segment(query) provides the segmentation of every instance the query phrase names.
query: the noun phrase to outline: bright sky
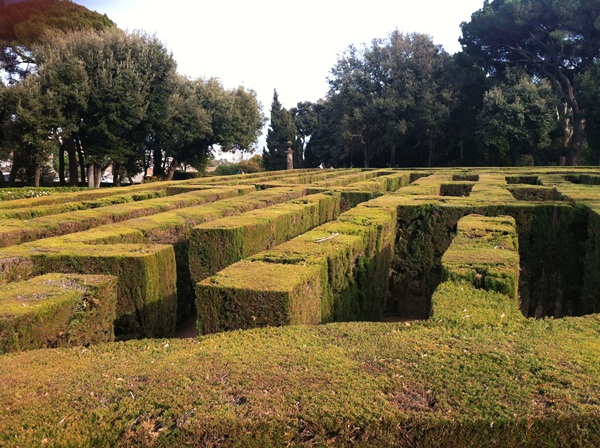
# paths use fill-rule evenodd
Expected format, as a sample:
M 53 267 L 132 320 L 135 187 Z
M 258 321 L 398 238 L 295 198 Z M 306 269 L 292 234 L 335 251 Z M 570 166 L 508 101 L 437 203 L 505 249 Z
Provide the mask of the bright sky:
M 441 44 L 450 54 L 459 51 L 460 22 L 469 21 L 472 13 L 483 6 L 483 0 L 375 0 L 361 1 L 335 0 L 302 0 L 296 3 L 279 0 L 166 0 L 74 0 L 88 8 L 108 15 L 120 28 L 131 31 L 142 30 L 155 34 L 172 51 L 180 73 L 193 78 L 218 77 L 226 88 L 234 88 L 242 85 L 255 91 L 267 117 L 275 88 L 283 105 L 289 109 L 301 101 L 316 101 L 325 96 L 328 88 L 327 79 L 340 54 L 352 43 L 359 47 L 375 38 L 383 38 L 396 29 L 402 32 L 418 32 L 430 35 L 436 44 Z

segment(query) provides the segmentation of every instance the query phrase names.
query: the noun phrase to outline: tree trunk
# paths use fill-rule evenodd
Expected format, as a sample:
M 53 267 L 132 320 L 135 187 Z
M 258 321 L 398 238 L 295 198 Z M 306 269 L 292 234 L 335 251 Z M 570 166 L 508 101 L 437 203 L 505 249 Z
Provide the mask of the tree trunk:
M 78 170 L 77 154 L 74 137 L 67 140 L 67 145 L 66 147 L 69 160 L 69 186 L 77 186 L 79 177 Z
M 36 187 L 40 187 L 40 183 L 42 167 L 40 165 L 36 165 L 35 167 L 34 184 L 33 186 Z
M 433 131 L 432 133 L 431 130 L 428 133 L 428 144 L 429 148 L 428 161 L 428 167 L 432 167 L 434 163 L 435 155 L 435 148 L 433 136 Z
M 66 186 L 65 173 L 65 149 L 63 144 L 59 148 L 59 165 L 58 172 L 59 176 L 60 186 Z
M 115 162 L 114 162 L 112 166 L 113 181 L 113 185 L 117 187 L 121 187 L 121 167 L 119 163 Z
M 394 168 L 396 164 L 396 146 L 394 145 L 392 145 L 389 155 L 389 166 L 390 168 Z
M 567 164 L 570 166 L 575 166 L 579 165 L 585 142 L 585 118 L 580 115 L 576 116 L 574 113 L 573 124 L 573 131 L 571 140 L 571 144 L 567 156 Z
M 76 138 L 75 141 L 76 146 L 78 155 L 79 163 L 79 167 L 81 175 L 81 184 L 84 185 L 86 184 L 86 169 L 85 158 L 83 152 L 81 141 L 79 138 Z
M 87 174 L 87 184 L 88 188 L 94 188 L 95 184 L 94 179 L 94 174 L 95 172 L 93 163 L 86 166 Z
M 14 157 L 13 158 L 13 162 L 11 168 L 11 170 L 9 176 L 9 180 L 8 182 L 10 187 L 14 186 L 19 168 L 18 160 Z
M 94 188 L 99 188 L 101 183 L 102 174 L 102 170 L 103 171 L 101 166 L 97 164 L 93 164 L 94 174 Z
M 176 158 L 173 158 L 170 166 L 169 169 L 167 177 L 167 180 L 172 180 L 173 177 L 175 172 L 178 165 L 178 162 Z
M 369 155 L 366 146 L 364 146 L 363 153 L 363 160 L 364 168 L 369 168 Z
M 153 176 L 160 178 L 164 177 L 164 171 L 162 161 L 162 151 L 159 149 L 157 149 L 153 151 Z

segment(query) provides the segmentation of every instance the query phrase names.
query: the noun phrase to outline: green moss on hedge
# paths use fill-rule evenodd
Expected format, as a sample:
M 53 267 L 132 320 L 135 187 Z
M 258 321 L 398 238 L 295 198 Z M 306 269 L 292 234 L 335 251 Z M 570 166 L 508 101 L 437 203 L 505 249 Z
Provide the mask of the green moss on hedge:
M 33 275 L 39 275 L 51 272 L 112 275 L 118 277 L 118 296 L 116 308 L 115 333 L 119 338 L 172 336 L 175 328 L 177 300 L 176 289 L 175 257 L 172 246 L 150 245 L 133 245 L 120 244 L 109 246 L 95 246 L 92 252 L 89 246 L 82 245 L 78 246 L 46 247 L 40 253 L 32 249 L 28 254 L 33 263 Z
M 341 215 L 338 221 L 328 223 L 276 247 L 250 257 L 251 263 L 243 263 L 240 268 L 234 264 L 220 273 L 203 281 L 203 287 L 208 287 L 213 279 L 218 282 L 218 276 L 226 272 L 229 277 L 240 276 L 239 283 L 231 279 L 232 284 L 246 284 L 246 289 L 240 287 L 236 294 L 236 300 L 250 303 L 256 291 L 262 290 L 262 284 L 266 281 L 264 272 L 275 272 L 280 268 L 284 269 L 310 267 L 320 284 L 320 322 L 327 322 L 333 320 L 367 320 L 380 318 L 384 310 L 388 290 L 387 285 L 395 232 L 395 203 L 376 200 Z M 196 288 L 200 329 L 215 328 L 208 320 L 219 318 L 214 315 L 205 315 L 201 311 L 205 297 L 197 294 L 206 294 L 204 289 Z M 215 299 L 216 292 L 211 290 L 210 301 L 219 303 L 234 300 L 226 291 L 220 291 L 221 299 Z M 254 277 L 249 272 L 254 265 L 257 270 Z M 233 314 L 231 324 L 228 328 L 236 328 Z M 265 263 L 272 265 L 268 271 Z M 254 279 L 248 284 L 244 279 Z M 240 325 L 246 325 L 242 319 Z
M 117 278 L 109 276 L 85 276 L 54 274 L 49 274 L 21 282 L 16 282 L 0 287 L 0 353 L 33 349 L 65 346 L 86 345 L 104 342 L 110 342 L 114 340 L 113 322 L 115 318 L 115 309 L 117 297 Z
M 319 266 L 264 263 L 256 261 L 250 262 L 239 262 L 196 285 L 196 305 L 198 312 L 197 328 L 200 334 L 229 330 L 273 326 L 305 324 L 318 324 L 321 320 L 321 297 L 322 289 Z
M 360 205 L 339 218 L 223 271 L 205 295 L 215 297 L 206 304 L 218 325 L 240 317 L 248 328 L 261 319 L 284 327 L 231 332 L 192 340 L 147 340 L 65 350 L 41 350 L 0 357 L 0 407 L 0 444 L 10 446 L 176 446 L 180 445 L 261 446 L 600 446 L 600 367 L 599 316 L 530 320 L 519 314 L 513 298 L 460 281 L 441 282 L 441 258 L 457 229 L 464 236 L 465 229 L 490 244 L 505 230 L 488 232 L 488 224 L 466 226 L 465 214 L 510 215 L 516 221 L 521 259 L 521 291 L 528 310 L 542 308 L 554 316 L 559 308 L 573 308 L 578 315 L 598 303 L 599 197 L 596 186 L 567 182 L 564 168 L 526 170 L 507 169 L 475 170 L 479 178 L 468 197 L 440 196 L 440 185 L 454 181 L 455 170 L 435 170 L 417 184 Z M 78 253 L 98 249 L 86 243 L 170 239 L 177 252 L 191 224 L 265 206 L 274 200 L 250 199 L 247 207 L 241 198 L 177 210 L 176 214 L 136 219 L 135 230 L 127 220 L 111 235 L 107 228 L 92 230 L 86 237 L 73 235 Z M 287 326 L 295 315 L 361 318 L 383 302 L 378 291 L 386 291 L 388 272 L 410 292 L 429 290 L 433 312 L 426 322 L 332 324 L 317 326 Z M 3 281 L 29 277 L 34 273 L 33 252 L 49 259 L 66 247 L 67 237 L 3 249 L 0 264 Z M 506 176 L 530 175 L 567 198 L 561 202 L 515 200 L 506 186 Z M 280 172 L 270 178 L 282 183 L 292 174 Z M 395 249 L 394 261 L 389 265 L 387 248 Z M 466 264 L 466 248 L 455 261 Z M 480 252 L 475 261 L 493 260 Z M 230 182 L 253 182 L 243 176 Z M 133 265 L 122 264 L 130 272 L 135 272 Z M 574 167 L 573 174 L 587 173 Z
M 508 189 L 515 198 L 515 199 L 523 201 L 558 201 L 563 199 L 560 193 L 554 188 L 539 186 L 532 186 L 530 187 L 512 187 Z
M 587 232 L 588 237 L 585 248 L 585 257 L 583 267 L 583 276 L 582 299 L 583 307 L 582 314 L 595 313 L 600 313 L 600 269 L 598 268 L 600 257 L 600 205 L 593 207 L 589 216 L 589 222 Z
M 332 219 L 339 213 L 339 196 L 322 194 L 306 196 L 301 199 L 246 213 L 239 216 L 223 218 L 195 227 L 192 231 L 190 237 L 189 261 L 190 271 L 193 281 L 197 282 L 242 259 L 273 247 Z
M 600 386 L 600 343 L 597 338 L 598 316 L 536 321 L 496 317 L 493 307 L 485 324 L 457 316 L 456 325 L 452 321 L 405 324 L 363 323 L 332 324 L 318 327 L 292 326 L 225 333 L 194 340 L 147 340 L 90 347 L 87 351 L 65 349 L 29 352 L 1 357 L 0 440 L 5 446 L 186 446 L 348 446 L 457 446 L 597 446 L 600 441 Z M 465 296 L 484 306 L 499 294 L 466 286 Z M 452 297 L 464 297 L 455 291 Z
M 453 280 L 463 279 L 471 283 L 475 286 L 502 293 L 511 298 L 516 309 L 518 305 L 519 263 L 518 244 L 514 218 L 510 217 L 486 217 L 479 215 L 469 215 L 458 221 L 457 235 L 442 258 L 444 277 Z
M 53 215 L 36 218 L 19 224 L 18 228 L 13 227 L 0 228 L 0 243 L 5 247 L 9 245 L 22 243 L 36 239 L 62 235 L 81 231 L 107 224 L 119 222 L 142 216 L 150 215 L 178 208 L 190 207 L 225 198 L 233 197 L 246 191 L 235 188 L 221 188 L 190 192 L 167 198 L 158 198 L 137 202 L 107 206 L 96 209 L 79 210 L 68 214 Z

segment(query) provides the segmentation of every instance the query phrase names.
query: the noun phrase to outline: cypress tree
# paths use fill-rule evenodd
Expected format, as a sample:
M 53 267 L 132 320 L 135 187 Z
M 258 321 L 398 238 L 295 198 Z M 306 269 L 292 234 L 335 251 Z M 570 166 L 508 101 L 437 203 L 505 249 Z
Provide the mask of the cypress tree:
M 270 124 L 266 139 L 267 147 L 263 154 L 264 165 L 266 170 L 279 170 L 287 168 L 286 152 L 289 146 L 288 142 L 294 142 L 296 131 L 295 123 L 292 114 L 286 109 L 282 105 L 278 97 L 277 91 L 275 89 L 271 109 L 271 113 Z

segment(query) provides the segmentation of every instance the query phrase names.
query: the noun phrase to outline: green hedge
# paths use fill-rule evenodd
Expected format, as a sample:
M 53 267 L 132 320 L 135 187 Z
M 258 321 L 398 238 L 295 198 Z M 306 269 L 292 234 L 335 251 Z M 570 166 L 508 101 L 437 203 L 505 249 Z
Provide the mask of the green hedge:
M 587 231 L 588 238 L 586 242 L 583 275 L 582 301 L 584 306 L 582 313 L 600 313 L 600 271 L 599 267 L 600 253 L 600 205 L 593 207 L 589 215 L 589 221 Z
M 359 320 L 376 319 L 382 315 L 387 297 L 387 282 L 395 233 L 396 214 L 393 202 L 375 201 L 339 216 L 339 220 L 319 227 L 272 249 L 250 257 L 248 261 L 235 264 L 198 284 L 196 288 L 196 305 L 198 312 L 198 328 L 201 333 L 266 325 L 283 325 L 279 312 L 271 308 L 272 297 L 265 292 L 273 279 L 282 279 L 280 284 L 297 292 L 308 281 L 320 294 L 318 314 L 311 317 L 311 322 L 328 322 L 332 320 Z M 313 276 L 310 281 L 304 276 L 298 279 L 290 276 L 287 281 L 279 275 L 294 269 L 306 270 Z M 295 297 L 287 294 L 286 310 L 296 310 L 291 304 Z M 296 322 L 299 318 L 292 314 L 287 321 Z M 312 291 L 307 301 L 314 304 Z
M 526 319 L 514 305 L 515 253 L 507 248 L 514 239 L 514 228 L 496 222 L 514 220 L 519 238 L 521 294 L 528 310 L 549 309 L 551 315 L 560 315 L 559 308 L 575 310 L 574 314 L 597 311 L 599 301 L 600 193 L 596 186 L 566 182 L 564 169 L 480 169 L 469 197 L 441 196 L 443 183 L 474 180 L 455 178 L 456 170 L 432 170 L 412 185 L 360 205 L 312 231 L 235 264 L 197 285 L 205 290 L 205 323 L 220 329 L 274 325 L 284 326 L 236 331 L 186 340 L 144 340 L 0 355 L 0 445 L 7 446 L 466 446 L 600 446 L 600 347 L 598 314 L 579 317 Z M 119 272 L 119 297 L 163 297 L 166 284 L 174 295 L 174 249 L 164 246 L 154 254 L 150 245 L 120 246 L 117 242 L 170 241 L 179 257 L 191 225 L 273 203 L 287 195 L 272 189 L 196 207 L 187 207 L 74 234 L 5 248 L 0 257 L 0 282 L 29 278 L 42 268 Z M 383 306 L 402 292 L 427 291 L 432 311 L 427 321 L 330 323 L 326 325 L 288 325 L 343 319 L 377 319 Z M 508 189 L 506 176 L 535 176 L 544 190 L 554 189 L 565 198 L 564 202 L 515 200 Z M 486 274 L 500 268 L 500 275 L 487 285 L 473 274 L 483 266 Z M 254 189 L 251 177 L 230 180 Z M 444 263 L 451 280 L 441 282 Z M 281 182 L 291 173 L 275 173 Z M 477 213 L 495 218 L 465 217 Z M 172 319 L 174 309 L 161 311 Z M 18 230 L 18 222 L 4 223 Z M 388 292 L 388 274 L 394 286 Z
M 55 274 L 50 274 L 23 281 L 0 286 L 0 353 L 33 349 L 95 344 L 114 341 L 113 322 L 115 318 L 115 309 L 117 298 L 117 278 L 109 276 L 86 276 Z
M 118 276 L 118 296 L 116 308 L 115 333 L 119 338 L 146 337 L 168 337 L 174 334 L 177 308 L 175 255 L 172 247 L 165 245 L 132 245 L 118 244 L 110 246 L 95 246 L 93 251 L 89 250 L 90 246 L 77 246 L 60 248 L 42 253 L 31 253 L 34 267 L 34 275 L 57 272 L 66 273 L 99 274 Z
M 225 216 L 238 215 L 246 211 L 271 206 L 285 201 L 297 199 L 304 195 L 304 188 L 290 187 L 265 191 L 255 191 L 251 186 L 249 191 L 254 191 L 242 197 L 235 195 L 229 198 L 221 199 L 223 191 L 226 195 L 241 189 L 237 187 L 233 189 L 215 189 L 198 192 L 199 197 L 214 199 L 214 202 L 204 203 L 197 207 L 186 207 L 129 220 L 117 224 L 101 226 L 86 231 L 46 239 L 7 248 L 0 253 L 0 280 L 13 281 L 31 276 L 33 267 L 28 257 L 22 254 L 45 252 L 53 253 L 59 248 L 79 244 L 91 245 L 145 243 L 173 244 L 177 261 L 178 321 L 182 321 L 195 314 L 194 303 L 194 287 L 190 279 L 188 264 L 188 233 L 195 225 Z M 104 250 L 83 246 L 82 253 Z M 118 329 L 120 335 L 126 330 Z
M 166 245 L 117 244 L 92 246 L 84 244 L 66 244 L 61 238 L 45 240 L 45 245 L 32 243 L 7 249 L 0 256 L 0 282 L 10 282 L 29 279 L 34 276 L 49 273 L 69 273 L 111 275 L 118 277 L 118 296 L 116 308 L 115 334 L 120 338 L 172 336 L 174 332 L 177 306 L 176 287 L 175 255 L 172 246 Z
M 0 209 L 4 210 L 22 208 L 27 208 L 48 205 L 54 205 L 72 202 L 92 201 L 109 196 L 137 194 L 138 193 L 165 191 L 168 186 L 176 184 L 176 182 L 158 182 L 150 184 L 144 184 L 121 187 L 93 189 L 85 188 L 78 188 L 72 192 L 64 192 L 59 188 L 52 188 L 46 189 L 48 194 L 44 194 L 40 196 L 0 202 Z M 67 191 L 71 188 L 67 186 Z
M 107 224 L 119 222 L 142 216 L 150 215 L 178 208 L 190 207 L 225 198 L 233 197 L 248 191 L 248 189 L 228 188 L 215 188 L 206 190 L 196 191 L 169 197 L 162 197 L 136 202 L 115 205 L 111 205 L 96 209 L 80 210 L 67 214 L 44 216 L 26 221 L 5 220 L 4 225 L 0 227 L 0 245 L 4 247 L 37 239 L 77 232 Z
M 522 201 L 558 201 L 563 199 L 556 189 L 554 188 L 539 186 L 533 186 L 529 187 L 513 187 L 507 188 L 516 199 Z
M 200 333 L 213 333 L 226 330 L 256 328 L 256 327 L 307 324 L 317 324 L 321 322 L 321 298 L 323 286 L 321 282 L 320 269 L 319 265 L 301 265 L 265 263 L 258 261 L 241 261 L 196 285 L 196 301 L 198 313 L 197 328 Z
M 0 407 L 0 444 L 7 446 L 254 446 L 258 447 L 301 446 L 489 447 L 600 446 L 600 385 L 600 344 L 597 334 L 599 317 L 515 321 L 501 309 L 503 295 L 452 282 L 439 291 L 462 312 L 465 306 L 475 319 L 485 309 L 486 320 L 463 319 L 464 314 L 422 322 L 331 324 L 317 327 L 295 326 L 239 331 L 186 340 L 145 340 L 75 349 L 43 350 L 0 357 Z
M 270 207 L 245 213 L 239 216 L 224 218 L 206 223 L 192 229 L 190 237 L 189 264 L 192 281 L 198 282 L 214 274 L 224 268 L 242 259 L 282 243 L 317 226 L 333 219 L 339 214 L 340 201 L 337 195 L 317 194 Z
M 43 205 L 17 208 L 0 212 L 0 216 L 4 219 L 14 219 L 25 220 L 43 216 L 69 212 L 80 210 L 96 208 L 125 203 L 141 201 L 166 196 L 164 189 L 155 191 L 139 192 L 131 194 L 123 194 L 107 196 L 96 199 L 87 200 L 76 202 L 68 202 L 49 205 Z
M 506 216 L 502 217 L 486 217 L 479 215 L 469 215 L 459 220 L 457 226 L 457 235 L 441 259 L 445 278 L 453 280 L 463 279 L 471 283 L 475 286 L 502 293 L 512 298 L 515 308 L 518 307 L 519 262 L 518 243 L 514 218 Z

